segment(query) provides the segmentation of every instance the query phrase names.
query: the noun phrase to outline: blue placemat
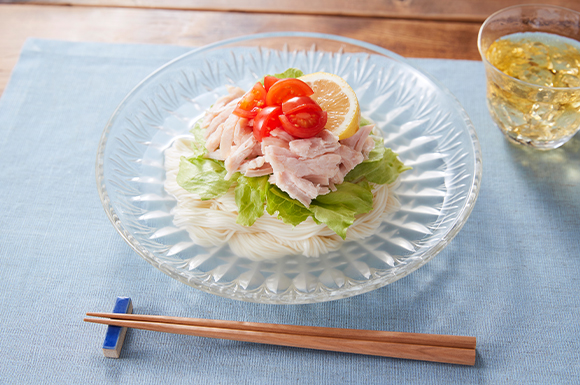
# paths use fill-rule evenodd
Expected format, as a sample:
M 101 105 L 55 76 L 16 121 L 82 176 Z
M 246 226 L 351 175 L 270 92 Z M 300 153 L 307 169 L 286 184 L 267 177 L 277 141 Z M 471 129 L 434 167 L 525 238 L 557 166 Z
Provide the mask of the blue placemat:
M 560 149 L 545 153 L 529 151 L 508 144 L 492 123 L 486 110 L 484 70 L 480 62 L 437 60 L 411 60 L 438 79 L 455 94 L 473 120 L 481 142 L 484 162 L 482 187 L 475 209 L 462 231 L 440 255 L 418 271 L 380 290 L 344 300 L 303 306 L 273 306 L 239 302 L 206 294 L 174 281 L 139 258 L 114 230 L 103 211 L 96 189 L 94 170 L 97 144 L 105 124 L 122 98 L 142 79 L 165 62 L 189 50 L 185 47 L 78 43 L 32 39 L 27 41 L 0 103 L 0 328 L 0 383 L 53 383 L 88 384 L 119 383 L 279 384 L 298 383 L 333 384 L 441 383 L 450 384 L 574 383 L 580 376 L 580 278 L 579 236 L 580 222 L 580 141 L 577 137 Z M 469 367 L 270 346 L 130 330 L 119 360 L 104 358 L 101 349 L 106 327 L 82 323 L 85 311 L 111 311 L 117 296 L 131 296 L 136 313 L 413 332 L 470 335 L 478 337 L 476 367 Z

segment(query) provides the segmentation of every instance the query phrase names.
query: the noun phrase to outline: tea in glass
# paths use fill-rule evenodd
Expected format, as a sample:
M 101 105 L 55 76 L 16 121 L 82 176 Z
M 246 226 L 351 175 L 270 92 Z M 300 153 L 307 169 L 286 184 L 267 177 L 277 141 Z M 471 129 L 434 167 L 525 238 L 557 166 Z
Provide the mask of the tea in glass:
M 557 20 L 559 16 L 545 11 L 550 6 L 518 6 L 507 9 L 509 16 L 505 16 L 500 26 L 505 28 L 504 34 L 498 33 L 498 27 L 494 32 L 500 36 L 492 40 L 484 29 L 489 20 L 493 20 L 493 16 L 485 22 L 480 33 L 480 48 L 486 69 L 487 85 L 487 103 L 492 118 L 506 136 L 513 141 L 542 149 L 549 149 L 559 147 L 571 138 L 580 129 L 580 44 L 578 40 L 555 33 L 545 32 L 556 21 L 558 32 L 572 20 L 568 18 L 566 23 Z M 553 6 L 560 12 L 571 12 L 576 18 L 576 22 L 580 27 L 580 18 L 576 12 Z M 552 21 L 544 22 L 542 16 L 550 15 Z M 511 30 L 505 26 L 513 25 L 515 33 L 506 33 Z M 482 41 L 486 37 L 485 47 L 482 51 Z M 530 29 L 530 25 L 539 27 Z M 494 16 L 501 15 L 501 11 Z

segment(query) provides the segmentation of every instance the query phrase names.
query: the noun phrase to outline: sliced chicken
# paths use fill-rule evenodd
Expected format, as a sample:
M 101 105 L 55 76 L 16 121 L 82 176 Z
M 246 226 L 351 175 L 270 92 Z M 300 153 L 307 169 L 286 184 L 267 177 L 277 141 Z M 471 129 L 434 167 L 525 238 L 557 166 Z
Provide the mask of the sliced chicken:
M 315 175 L 331 177 L 338 171 L 338 166 L 341 161 L 341 155 L 333 153 L 321 155 L 314 158 L 298 158 L 294 153 L 287 149 L 275 146 L 266 146 L 264 155 L 267 162 L 271 164 L 275 172 L 280 171 L 285 171 L 290 172 L 297 176 L 301 177 L 307 175 Z
M 296 139 L 291 135 L 285 131 L 281 129 L 278 128 L 271 131 L 270 134 L 271 137 L 280 138 L 278 139 L 284 140 L 288 142 Z
M 240 166 L 249 155 L 253 152 L 257 142 L 252 134 L 242 145 L 241 145 L 236 148 L 228 157 L 224 162 L 227 173 L 224 179 L 228 180 L 233 174 L 239 170 Z
M 336 151 L 340 146 L 340 144 L 335 136 L 327 130 L 323 130 L 318 136 L 305 139 L 296 139 L 290 142 L 289 143 L 289 147 L 292 152 L 301 158 L 313 158 L 320 155 Z
M 272 167 L 268 164 L 267 163 L 262 166 L 258 168 L 248 168 L 245 163 L 241 165 L 240 170 L 246 177 L 257 177 L 267 175 L 269 175 L 273 173 L 273 171 Z
M 220 157 L 221 157 L 221 153 L 222 152 L 216 151 L 219 147 L 219 146 L 224 128 L 224 122 L 219 125 L 213 133 L 206 138 L 205 148 L 211 153 L 212 152 L 216 152 L 220 153 Z
M 248 124 L 249 120 L 245 118 L 240 118 L 235 126 L 234 135 L 233 141 L 234 145 L 239 145 L 243 143 L 250 135 L 254 135 L 253 134 L 252 126 L 251 128 Z
M 338 152 L 341 158 L 341 170 L 345 175 L 349 172 L 357 165 L 361 163 L 365 159 L 361 152 L 354 150 L 346 145 L 341 145 Z
M 235 100 L 236 105 L 240 97 L 246 94 L 244 90 L 238 87 L 227 86 L 228 94 L 221 97 L 216 100 L 216 101 L 206 112 L 204 120 L 202 123 L 202 128 L 208 128 L 212 120 L 222 112 L 224 111 L 226 105 Z
M 207 127 L 204 135 L 206 140 L 217 130 L 219 126 L 225 122 L 232 114 L 235 108 L 236 108 L 237 102 L 234 101 L 227 105 L 226 105 L 224 109 L 218 115 L 211 119 Z
M 223 123 L 221 138 L 219 144 L 220 153 L 222 157 L 226 158 L 229 156 L 234 140 L 234 136 L 235 130 L 238 125 L 240 118 L 233 114 Z M 207 149 L 207 142 L 206 147 Z
M 365 143 L 365 142 L 373 128 L 374 128 L 374 124 L 370 124 L 359 128 L 359 130 L 352 136 L 346 139 L 341 140 L 340 143 L 349 147 L 359 152 L 361 152 Z
M 311 182 L 303 178 L 298 177 L 290 172 L 281 171 L 283 172 L 275 172 L 269 180 L 270 182 L 276 184 L 281 189 L 289 194 L 289 196 L 299 201 L 308 208 L 311 202 L 318 194 L 318 188 Z

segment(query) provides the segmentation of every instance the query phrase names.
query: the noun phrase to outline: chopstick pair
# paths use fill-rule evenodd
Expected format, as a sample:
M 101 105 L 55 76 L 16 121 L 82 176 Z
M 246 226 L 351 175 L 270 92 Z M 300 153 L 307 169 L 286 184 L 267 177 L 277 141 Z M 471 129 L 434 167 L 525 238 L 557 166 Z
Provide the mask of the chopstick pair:
M 475 365 L 476 337 L 425 334 L 319 327 L 244 322 L 134 314 L 106 313 L 89 312 L 86 316 L 105 318 L 109 319 L 84 318 L 84 321 L 109 325 L 170 333 L 275 345 L 360 354 L 466 365 Z

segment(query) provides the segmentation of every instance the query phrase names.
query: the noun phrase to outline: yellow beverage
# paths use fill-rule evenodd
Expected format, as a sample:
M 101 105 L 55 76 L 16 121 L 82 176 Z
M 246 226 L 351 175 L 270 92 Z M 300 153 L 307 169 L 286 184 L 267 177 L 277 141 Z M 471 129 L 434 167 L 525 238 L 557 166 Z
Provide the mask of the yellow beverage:
M 486 58 L 495 69 L 487 68 L 487 99 L 492 118 L 509 138 L 522 143 L 530 144 L 539 148 L 553 148 L 566 142 L 580 128 L 580 42 L 552 34 L 536 32 L 510 34 L 497 40 L 490 45 L 486 52 Z

